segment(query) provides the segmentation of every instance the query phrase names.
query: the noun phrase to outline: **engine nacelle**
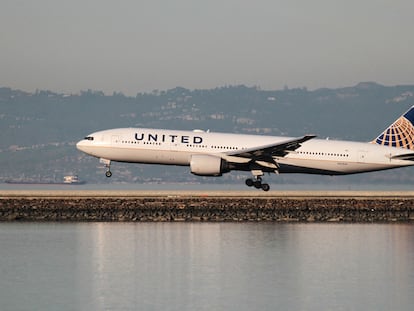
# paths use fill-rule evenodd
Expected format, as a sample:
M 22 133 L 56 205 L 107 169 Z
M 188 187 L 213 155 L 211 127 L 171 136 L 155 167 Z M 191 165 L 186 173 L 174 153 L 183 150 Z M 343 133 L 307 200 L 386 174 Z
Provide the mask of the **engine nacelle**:
M 230 169 L 227 161 L 219 157 L 211 155 L 192 155 L 190 163 L 191 173 L 196 175 L 203 176 L 221 176 L 222 174 L 230 171 Z

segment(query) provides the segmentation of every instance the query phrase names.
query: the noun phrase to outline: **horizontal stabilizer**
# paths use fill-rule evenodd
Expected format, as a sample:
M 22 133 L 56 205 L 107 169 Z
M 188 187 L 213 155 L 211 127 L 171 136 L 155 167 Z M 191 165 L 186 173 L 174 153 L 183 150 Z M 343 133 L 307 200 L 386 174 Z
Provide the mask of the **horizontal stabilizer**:
M 392 159 L 399 160 L 414 161 L 414 153 L 409 153 L 407 154 L 396 155 L 389 157 Z

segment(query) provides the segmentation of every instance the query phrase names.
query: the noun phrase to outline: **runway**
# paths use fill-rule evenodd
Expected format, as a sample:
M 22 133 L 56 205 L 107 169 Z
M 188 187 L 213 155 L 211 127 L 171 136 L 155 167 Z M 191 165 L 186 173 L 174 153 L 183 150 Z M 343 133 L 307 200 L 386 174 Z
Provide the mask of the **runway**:
M 342 191 L 326 191 L 322 190 L 310 191 L 297 190 L 279 191 L 271 191 L 267 192 L 261 191 L 237 191 L 201 190 L 153 190 L 61 190 L 0 190 L 0 198 L 82 198 L 152 198 L 156 197 L 161 198 L 172 198 L 176 197 L 183 198 L 200 197 L 223 198 L 277 198 L 294 199 L 299 198 L 303 199 L 310 198 L 349 198 L 370 198 L 374 199 L 389 198 L 414 198 L 414 191 L 350 191 L 346 190 Z

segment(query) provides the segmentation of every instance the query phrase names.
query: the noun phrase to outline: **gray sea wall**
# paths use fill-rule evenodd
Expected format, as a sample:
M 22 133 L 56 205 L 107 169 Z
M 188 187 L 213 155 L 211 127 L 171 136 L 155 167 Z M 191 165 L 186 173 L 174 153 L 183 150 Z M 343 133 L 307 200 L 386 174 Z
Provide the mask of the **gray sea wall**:
M 231 197 L 162 197 L 112 198 L 108 197 L 94 198 L 60 198 L 52 197 L 48 198 L 2 197 L 0 201 L 0 221 L 40 221 L 125 222 L 165 222 L 182 221 L 205 222 L 246 222 L 250 221 L 283 222 L 414 222 L 414 198 L 315 198 Z

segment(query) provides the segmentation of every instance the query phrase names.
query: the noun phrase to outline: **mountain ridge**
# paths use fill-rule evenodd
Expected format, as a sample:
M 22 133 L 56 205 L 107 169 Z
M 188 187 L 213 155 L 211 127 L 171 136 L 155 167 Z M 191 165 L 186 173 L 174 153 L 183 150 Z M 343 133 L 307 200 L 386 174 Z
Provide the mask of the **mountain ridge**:
M 304 88 L 268 90 L 240 85 L 201 90 L 191 90 L 179 87 L 163 91 L 157 90 L 150 93 L 139 93 L 134 97 L 115 92 L 111 95 L 106 95 L 101 91 L 84 90 L 77 94 L 66 94 L 43 90 L 28 92 L 0 86 L 0 128 L 1 132 L 0 149 L 1 181 L 16 178 L 48 177 L 79 172 L 90 182 L 107 182 L 102 176 L 102 169 L 97 168 L 97 160 L 83 155 L 76 150 L 75 143 L 89 133 L 103 129 L 121 127 L 145 127 L 189 130 L 196 129 L 208 129 L 212 131 L 256 134 L 298 136 L 310 133 L 316 134 L 321 138 L 364 141 L 370 141 L 414 104 L 414 85 L 384 86 L 374 82 L 361 82 L 354 86 L 332 89 L 323 88 L 310 91 Z M 154 166 L 118 164 L 121 171 L 115 181 L 141 182 L 145 180 L 174 180 L 174 174 L 179 174 L 182 181 L 200 180 L 190 174 L 182 174 L 183 168 L 160 169 Z M 387 171 L 389 178 L 403 182 L 414 179 L 411 175 L 398 170 L 398 176 Z M 223 178 L 231 181 L 234 176 Z

